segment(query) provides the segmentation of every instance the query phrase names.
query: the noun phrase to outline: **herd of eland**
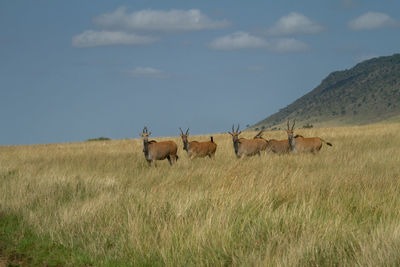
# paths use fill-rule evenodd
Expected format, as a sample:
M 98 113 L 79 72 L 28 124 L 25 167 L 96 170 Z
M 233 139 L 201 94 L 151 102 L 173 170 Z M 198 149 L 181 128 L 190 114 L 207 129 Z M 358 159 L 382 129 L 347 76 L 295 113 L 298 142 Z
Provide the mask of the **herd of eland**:
M 232 132 L 227 131 L 232 137 L 235 154 L 239 159 L 245 156 L 261 155 L 262 151 L 270 152 L 279 154 L 290 153 L 298 153 L 305 152 L 314 154 L 320 150 L 323 143 L 332 147 L 332 144 L 318 137 L 307 138 L 300 135 L 294 135 L 295 120 L 291 128 L 288 120 L 287 125 L 287 139 L 279 140 L 272 139 L 268 140 L 262 137 L 264 130 L 262 130 L 255 135 L 253 139 L 239 138 L 240 133 L 238 124 L 235 132 L 234 125 L 232 127 Z M 178 160 L 177 149 L 177 144 L 173 141 L 162 141 L 158 142 L 154 140 L 147 139 L 151 134 L 145 126 L 140 136 L 143 138 L 143 151 L 148 164 L 154 163 L 155 167 L 157 161 L 167 159 L 172 166 Z M 188 141 L 189 132 L 188 128 L 185 133 L 179 128 L 183 144 L 183 148 L 187 153 L 190 159 L 198 157 L 208 157 L 213 158 L 217 149 L 217 145 L 214 141 L 212 135 L 209 142 Z

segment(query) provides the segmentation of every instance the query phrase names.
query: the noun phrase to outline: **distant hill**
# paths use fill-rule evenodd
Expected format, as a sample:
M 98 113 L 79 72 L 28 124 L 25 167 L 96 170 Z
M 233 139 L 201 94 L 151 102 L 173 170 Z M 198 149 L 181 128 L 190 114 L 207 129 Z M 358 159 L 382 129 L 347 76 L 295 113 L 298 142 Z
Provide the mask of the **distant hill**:
M 395 54 L 391 56 L 374 58 L 360 63 L 348 70 L 340 71 L 336 71 L 330 74 L 313 90 L 295 101 L 278 112 L 255 124 L 250 128 L 269 128 L 280 127 L 286 123 L 287 119 L 292 119 L 296 118 L 296 127 L 301 127 L 306 124 L 317 126 L 361 124 L 384 121 L 400 121 L 400 54 Z

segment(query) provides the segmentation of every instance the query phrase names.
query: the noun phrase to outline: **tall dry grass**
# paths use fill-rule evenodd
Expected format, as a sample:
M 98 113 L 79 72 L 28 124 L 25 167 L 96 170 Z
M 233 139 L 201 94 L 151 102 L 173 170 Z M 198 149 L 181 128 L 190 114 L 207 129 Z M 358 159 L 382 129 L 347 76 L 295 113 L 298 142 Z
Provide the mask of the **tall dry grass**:
M 167 161 L 160 162 L 157 168 L 148 167 L 142 152 L 142 142 L 138 139 L 115 141 L 27 146 L 0 147 L 0 211 L 4 214 L 18 214 L 26 226 L 33 229 L 38 235 L 47 234 L 54 243 L 83 252 L 93 259 L 95 265 L 205 265 L 209 266 L 232 265 L 272 265 L 276 266 L 317 265 L 344 265 L 383 266 L 400 264 L 400 124 L 297 130 L 296 133 L 306 136 L 319 136 L 332 143 L 333 147 L 323 147 L 319 154 L 277 155 L 268 154 L 237 160 L 234 154 L 231 138 L 228 134 L 213 135 L 218 146 L 215 159 L 201 159 L 189 160 L 178 137 L 170 138 L 178 143 L 180 160 L 171 168 Z M 283 139 L 287 136 L 282 132 L 266 132 L 266 138 Z M 194 136 L 190 139 L 209 140 L 208 136 Z M 244 137 L 251 137 L 255 133 L 243 133 Z M 75 259 L 71 257 L 70 264 L 74 265 Z

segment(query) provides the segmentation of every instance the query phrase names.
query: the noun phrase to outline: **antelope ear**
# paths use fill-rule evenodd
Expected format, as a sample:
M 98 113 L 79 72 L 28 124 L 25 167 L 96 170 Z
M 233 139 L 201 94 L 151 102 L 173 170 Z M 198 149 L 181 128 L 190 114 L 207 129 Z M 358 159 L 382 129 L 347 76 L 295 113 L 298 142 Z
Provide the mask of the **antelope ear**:
M 242 132 L 241 130 L 238 134 L 238 135 L 242 133 Z
M 233 134 L 232 133 L 228 131 L 227 133 L 233 136 Z
M 148 134 L 150 137 L 151 133 L 151 132 L 149 132 Z
M 140 136 L 142 137 L 142 134 L 140 132 L 139 135 Z

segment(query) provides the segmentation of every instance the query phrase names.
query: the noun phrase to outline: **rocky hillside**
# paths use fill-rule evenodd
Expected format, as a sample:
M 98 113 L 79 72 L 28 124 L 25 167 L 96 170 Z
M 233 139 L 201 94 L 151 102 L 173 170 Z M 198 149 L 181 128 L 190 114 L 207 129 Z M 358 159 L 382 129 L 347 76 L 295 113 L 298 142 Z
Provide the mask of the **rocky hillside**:
M 330 74 L 313 90 L 279 111 L 254 125 L 250 128 L 274 128 L 286 123 L 287 119 L 292 119 L 296 118 L 298 126 L 307 125 L 340 125 L 363 124 L 388 120 L 398 120 L 400 116 L 400 53 L 395 55 L 370 59 L 360 63 L 348 70 L 334 72 Z

